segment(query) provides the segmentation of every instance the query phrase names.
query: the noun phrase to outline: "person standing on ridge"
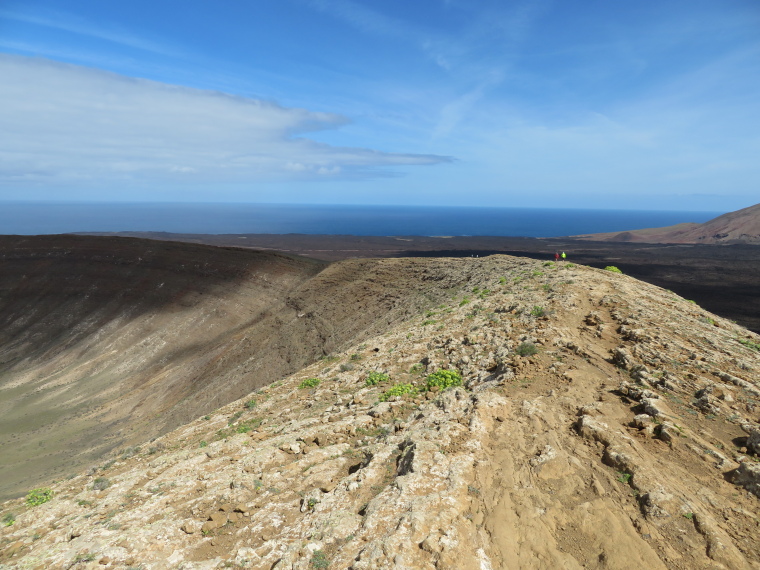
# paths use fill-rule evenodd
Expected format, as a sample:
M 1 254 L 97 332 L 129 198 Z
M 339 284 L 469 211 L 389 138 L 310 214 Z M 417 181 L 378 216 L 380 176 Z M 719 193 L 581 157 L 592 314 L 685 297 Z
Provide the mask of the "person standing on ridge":
M 555 252 L 554 256 L 555 260 L 555 262 L 559 261 L 560 257 L 559 253 Z
M 561 255 L 561 257 L 563 261 L 566 260 L 566 253 L 563 251 Z

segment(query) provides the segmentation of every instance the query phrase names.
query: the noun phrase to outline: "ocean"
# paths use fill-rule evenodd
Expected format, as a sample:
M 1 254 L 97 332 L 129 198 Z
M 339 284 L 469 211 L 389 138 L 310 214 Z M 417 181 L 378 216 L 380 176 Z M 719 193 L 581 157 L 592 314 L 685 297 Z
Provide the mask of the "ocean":
M 666 226 L 684 222 L 704 222 L 724 212 L 709 212 L 569 209 L 482 207 L 320 205 L 165 203 L 40 203 L 0 202 L 0 233 L 25 235 L 88 232 L 146 231 L 153 232 L 220 234 L 240 233 L 263 234 L 326 234 L 372 236 L 488 236 L 555 237 Z

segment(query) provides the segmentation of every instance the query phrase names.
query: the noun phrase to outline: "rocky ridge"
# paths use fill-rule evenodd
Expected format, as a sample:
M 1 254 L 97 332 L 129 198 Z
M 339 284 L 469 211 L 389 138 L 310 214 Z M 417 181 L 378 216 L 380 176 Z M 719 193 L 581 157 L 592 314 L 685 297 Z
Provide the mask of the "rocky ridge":
M 21 499 L 3 503 L 0 568 L 10 568 L 371 568 L 760 568 L 760 364 L 760 337 L 665 290 L 622 275 L 582 266 L 496 256 L 486 258 L 447 260 L 452 272 L 470 277 L 450 298 L 364 341 L 137 448 L 129 447 L 89 471 L 51 485 L 51 501 L 31 507 Z M 426 387 L 426 377 L 438 370 L 459 370 L 464 384 L 444 390 Z

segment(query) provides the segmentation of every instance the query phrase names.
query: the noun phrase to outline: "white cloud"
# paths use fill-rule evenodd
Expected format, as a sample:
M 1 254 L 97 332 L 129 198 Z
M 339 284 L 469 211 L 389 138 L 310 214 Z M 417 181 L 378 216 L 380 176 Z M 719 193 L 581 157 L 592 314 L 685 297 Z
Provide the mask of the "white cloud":
M 0 183 L 59 185 L 91 182 L 97 184 L 119 181 L 149 183 L 240 183 L 277 179 L 376 176 L 379 167 L 435 164 L 451 160 L 441 156 L 382 152 L 368 149 L 329 146 L 303 137 L 305 133 L 340 127 L 348 122 L 347 118 L 336 114 L 281 107 L 275 103 L 126 77 L 103 71 L 34 58 L 0 55 L 0 132 Z

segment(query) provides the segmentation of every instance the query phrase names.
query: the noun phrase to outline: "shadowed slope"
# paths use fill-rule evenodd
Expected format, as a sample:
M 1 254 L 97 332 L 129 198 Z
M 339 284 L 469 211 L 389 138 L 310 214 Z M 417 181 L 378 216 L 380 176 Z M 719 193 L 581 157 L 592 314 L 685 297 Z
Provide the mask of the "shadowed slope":
M 447 291 L 467 275 L 448 276 L 446 261 L 356 260 L 334 265 L 270 253 L 121 238 L 47 236 L 31 238 L 2 238 L 0 253 L 0 430 L 0 498 L 20 494 L 41 480 L 64 476 L 98 459 L 104 452 L 154 437 L 288 374 L 326 354 L 384 330 L 418 308 L 445 296 Z

